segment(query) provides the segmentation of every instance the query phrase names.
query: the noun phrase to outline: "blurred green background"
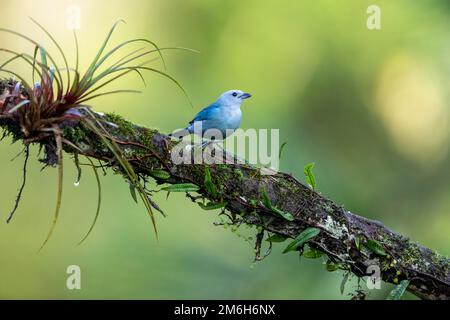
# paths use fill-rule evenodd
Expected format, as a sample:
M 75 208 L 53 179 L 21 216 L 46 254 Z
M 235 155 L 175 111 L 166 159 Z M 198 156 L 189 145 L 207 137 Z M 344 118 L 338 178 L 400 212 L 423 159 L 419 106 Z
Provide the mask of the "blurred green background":
M 449 169 L 450 115 L 450 7 L 448 1 L 375 1 L 381 8 L 381 30 L 368 30 L 366 9 L 373 1 L 274 1 L 149 0 L 67 1 L 63 0 L 11 1 L 1 0 L 0 25 L 30 35 L 52 51 L 51 43 L 26 17 L 31 16 L 46 26 L 62 44 L 72 63 L 75 57 L 72 33 L 66 27 L 69 5 L 79 6 L 81 12 L 79 36 L 82 66 L 86 66 L 95 54 L 111 25 L 120 17 L 127 21 L 112 37 L 112 45 L 131 38 L 144 37 L 155 41 L 161 46 L 183 46 L 199 50 L 201 54 L 171 51 L 166 53 L 168 72 L 184 85 L 195 105 L 194 111 L 174 84 L 155 74 L 146 74 L 147 88 L 134 74 L 112 86 L 116 88 L 144 90 L 142 94 L 125 94 L 100 98 L 91 102 L 96 110 L 106 112 L 114 111 L 137 123 L 169 132 L 184 125 L 201 108 L 225 90 L 237 88 L 251 92 L 254 97 L 243 105 L 243 128 L 280 128 L 281 140 L 287 142 L 280 168 L 303 179 L 303 166 L 313 160 L 320 191 L 352 211 L 383 222 L 388 226 L 445 255 L 450 253 L 450 173 Z M 348 284 L 345 296 L 339 293 L 342 272 L 326 273 L 322 260 L 299 259 L 295 254 L 281 255 L 284 245 L 275 245 L 273 255 L 252 267 L 252 246 L 228 230 L 211 225 L 218 220 L 215 213 L 203 211 L 182 195 L 158 195 L 156 200 L 168 214 L 167 218 L 158 217 L 159 243 L 155 242 L 150 221 L 143 206 L 134 203 L 123 180 L 111 174 L 103 177 L 103 207 L 96 228 L 84 244 L 75 246 L 89 228 L 96 208 L 96 185 L 91 170 L 85 170 L 79 188 L 73 185 L 77 171 L 66 156 L 65 185 L 61 215 L 53 237 L 42 252 L 37 252 L 50 226 L 56 198 L 56 169 L 41 170 L 36 147 L 32 151 L 28 180 L 20 207 L 9 226 L 4 222 L 13 204 L 21 179 L 22 158 L 10 161 L 23 147 L 7 139 L 0 143 L 0 218 L 0 298 L 26 298 L 223 299 L 346 299 L 356 281 Z M 82 289 L 69 291 L 66 287 L 66 267 L 72 264 L 80 265 L 82 272 Z M 31 45 L 13 36 L 1 33 L 1 46 L 33 53 Z M 382 289 L 369 291 L 369 298 L 383 298 L 392 286 L 382 283 Z M 30 73 L 25 65 L 18 63 L 13 68 Z M 8 56 L 2 53 L 0 62 Z

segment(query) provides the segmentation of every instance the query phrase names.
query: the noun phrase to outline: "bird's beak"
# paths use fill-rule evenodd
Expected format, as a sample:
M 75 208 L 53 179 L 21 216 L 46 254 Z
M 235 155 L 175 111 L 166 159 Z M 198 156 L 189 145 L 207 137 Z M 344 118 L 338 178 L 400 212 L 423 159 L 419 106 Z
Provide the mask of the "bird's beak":
M 249 93 L 244 93 L 239 97 L 242 99 L 247 99 L 251 97 L 252 95 Z

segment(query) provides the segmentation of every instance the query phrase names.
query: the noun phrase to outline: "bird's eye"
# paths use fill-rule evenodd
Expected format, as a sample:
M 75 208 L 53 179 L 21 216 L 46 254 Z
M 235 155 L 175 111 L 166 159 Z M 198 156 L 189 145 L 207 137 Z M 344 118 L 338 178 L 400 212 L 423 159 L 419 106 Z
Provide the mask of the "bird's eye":
M 232 95 L 232 96 L 236 97 L 237 96 L 237 92 L 233 92 Z

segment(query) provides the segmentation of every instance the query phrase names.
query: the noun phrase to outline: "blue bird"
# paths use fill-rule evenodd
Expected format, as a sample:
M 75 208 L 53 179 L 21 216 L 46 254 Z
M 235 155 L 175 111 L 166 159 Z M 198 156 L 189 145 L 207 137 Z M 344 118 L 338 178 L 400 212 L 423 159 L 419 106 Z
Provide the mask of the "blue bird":
M 170 135 L 181 138 L 182 137 L 194 133 L 199 134 L 203 137 L 206 131 L 213 130 L 219 134 L 212 136 L 212 140 L 223 140 L 234 132 L 240 126 L 242 118 L 242 113 L 240 107 L 243 101 L 251 97 L 251 94 L 238 90 L 230 90 L 225 92 L 213 103 L 201 110 L 194 118 L 185 129 L 180 130 Z

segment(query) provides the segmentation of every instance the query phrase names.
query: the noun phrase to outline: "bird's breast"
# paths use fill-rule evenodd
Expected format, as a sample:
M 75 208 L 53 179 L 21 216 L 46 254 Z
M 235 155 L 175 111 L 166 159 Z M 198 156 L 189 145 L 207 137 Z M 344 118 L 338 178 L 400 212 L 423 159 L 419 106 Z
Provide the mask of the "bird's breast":
M 227 108 L 224 112 L 224 118 L 225 118 L 229 128 L 232 129 L 237 129 L 240 125 L 242 117 L 242 113 L 240 109 L 241 108 Z

